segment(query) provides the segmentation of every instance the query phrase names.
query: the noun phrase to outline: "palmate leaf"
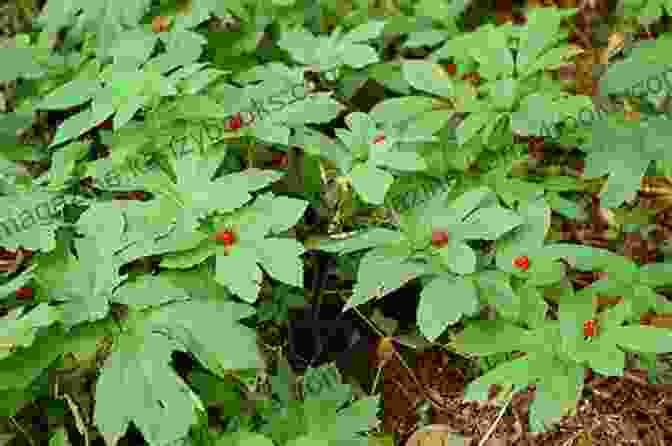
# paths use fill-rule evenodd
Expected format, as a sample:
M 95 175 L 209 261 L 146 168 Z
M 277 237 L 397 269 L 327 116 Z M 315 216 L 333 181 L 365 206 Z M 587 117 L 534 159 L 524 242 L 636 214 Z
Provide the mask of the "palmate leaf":
M 85 321 L 94 321 L 106 317 L 109 311 L 109 305 L 114 291 L 127 277 L 118 275 L 118 268 L 121 266 L 116 259 L 107 256 L 99 251 L 95 239 L 77 239 L 77 247 L 79 259 L 71 263 L 73 270 L 68 271 L 67 276 L 63 278 L 64 282 L 58 287 L 49 290 L 55 300 L 66 300 L 62 307 L 64 326 L 70 327 Z
M 592 126 L 592 142 L 581 148 L 589 153 L 584 174 L 593 177 L 609 174 L 609 178 L 600 193 L 600 205 L 611 208 L 617 207 L 625 201 L 633 200 L 640 186 L 642 177 L 651 160 L 665 158 L 665 149 L 672 140 L 672 130 L 669 125 L 669 121 L 662 118 L 657 118 L 646 121 L 629 121 L 619 116 L 610 116 L 606 119 L 598 121 Z
M 665 88 L 669 89 L 669 78 L 667 74 L 670 68 L 669 58 L 665 56 L 672 50 L 672 41 L 668 38 L 662 38 L 640 43 L 637 47 L 633 48 L 629 58 L 621 61 L 614 62 L 600 80 L 600 92 L 604 94 L 615 94 L 623 92 L 635 96 L 647 91 L 646 81 L 650 79 L 658 79 L 657 82 L 666 84 Z M 648 5 L 656 4 L 658 0 L 647 0 Z
M 20 317 L 17 318 L 13 311 L 7 316 L 0 320 L 0 359 L 4 358 L 12 354 L 13 350 L 19 347 L 26 347 L 31 345 L 35 341 L 38 330 L 42 328 L 47 327 L 60 320 L 60 312 L 58 308 L 49 305 L 45 303 L 41 303 L 36 307 Z
M 247 207 L 241 208 L 251 197 L 248 192 L 265 186 L 279 176 L 272 171 L 270 176 L 263 171 L 254 172 L 252 170 L 226 175 L 216 184 L 225 191 L 237 191 L 238 197 L 232 194 L 228 199 L 238 199 L 234 206 L 224 209 L 228 213 L 215 225 L 221 229 L 234 227 L 237 242 L 226 251 L 207 233 L 198 229 L 193 206 L 178 218 L 172 230 L 156 241 L 148 243 L 139 242 L 135 248 L 129 249 L 137 256 L 139 252 L 164 253 L 160 266 L 167 268 L 188 269 L 200 264 L 212 256 L 216 256 L 215 280 L 251 304 L 256 301 L 263 275 L 258 263 L 274 278 L 293 286 L 302 287 L 303 262 L 298 258 L 306 249 L 294 239 L 282 238 L 265 238 L 270 234 L 278 234 L 287 230 L 299 220 L 307 207 L 307 201 L 283 197 L 276 197 L 271 193 L 261 195 Z M 202 200 L 203 207 L 210 206 L 206 193 L 195 197 Z M 189 176 L 195 173 L 186 166 L 181 171 Z M 200 179 L 201 188 L 209 187 L 210 182 Z M 193 194 L 188 199 L 194 200 Z M 128 258 L 130 253 L 123 253 Z
M 445 276 L 439 276 L 423 288 L 417 312 L 418 325 L 424 336 L 432 342 L 443 333 L 447 326 L 458 322 L 463 315 L 473 315 L 479 308 L 477 290 L 472 280 L 468 278 L 453 278 Z
M 21 246 L 28 249 L 48 252 L 56 248 L 55 231 L 62 223 L 60 216 L 65 205 L 71 198 L 60 192 L 56 193 L 37 188 L 32 191 L 23 191 L 17 194 L 0 197 L 0 245 L 8 249 L 16 249 Z
M 558 30 L 560 26 L 561 19 L 576 13 L 576 11 L 566 11 L 556 8 L 544 8 L 530 11 L 527 17 L 527 22 L 524 26 L 520 36 L 521 40 L 517 59 L 517 63 L 520 73 L 524 76 L 532 73 L 532 68 L 544 50 L 548 49 L 552 44 L 558 40 Z
M 426 269 L 423 265 L 409 261 L 405 257 L 384 255 L 386 254 L 382 247 L 371 251 L 364 256 L 360 263 L 357 275 L 357 281 L 352 296 L 345 305 L 343 311 L 383 296 L 399 288 L 413 279 L 427 273 Z
M 328 399 L 310 400 L 305 402 L 306 426 L 307 434 L 297 437 L 286 444 L 296 446 L 343 444 L 355 446 L 365 446 L 369 444 L 369 440 L 366 436 L 360 434 L 366 432 L 377 426 L 379 422 L 376 415 L 379 405 L 380 396 L 371 396 L 353 402 L 347 407 L 336 412 L 333 408 L 333 402 Z
M 552 423 L 559 422 L 562 416 L 570 415 L 576 411 L 577 404 L 581 394 L 585 373 L 585 367 L 577 364 L 567 363 L 555 358 L 549 362 L 538 361 L 535 366 L 545 365 L 547 373 L 536 385 L 535 399 L 530 403 L 530 432 L 546 432 Z
M 364 201 L 374 204 L 383 204 L 386 193 L 394 181 L 394 177 L 390 173 L 377 167 L 371 163 L 359 163 L 353 168 L 350 174 L 354 188 L 361 196 Z
M 309 31 L 302 29 L 293 31 L 283 32 L 282 37 L 277 44 L 289 53 L 293 59 L 302 64 L 318 66 L 321 71 L 328 71 L 344 64 L 358 69 L 380 61 L 374 49 L 365 44 L 359 42 L 372 39 L 376 33 L 382 32 L 384 21 L 362 25 L 345 36 L 340 36 L 340 30 L 336 30 L 328 37 L 315 37 Z
M 96 35 L 96 41 L 98 45 L 97 56 L 102 59 L 108 56 L 115 41 L 125 30 L 136 26 L 144 15 L 151 4 L 151 0 L 132 0 L 122 3 L 111 0 L 103 0 L 96 2 L 65 0 L 48 0 L 38 20 L 45 25 L 48 32 L 56 32 L 62 27 L 70 24 L 76 14 L 82 10 L 82 14 L 78 19 L 84 21 Z
M 253 368 L 261 365 L 254 338 L 254 331 L 239 324 L 237 320 L 248 316 L 254 312 L 252 308 L 239 303 L 210 300 L 192 300 L 163 306 L 149 312 L 138 314 L 131 318 L 126 330 L 116 339 L 114 349 L 103 368 L 96 386 L 96 402 L 94 420 L 109 445 L 114 446 L 127 430 L 130 421 L 136 425 L 150 445 L 165 445 L 187 435 L 190 425 L 197 422 L 195 408 L 203 409 L 202 404 L 170 366 L 170 355 L 173 350 L 193 351 L 197 358 L 221 376 L 225 370 Z M 224 349 L 221 342 L 222 336 L 232 341 Z M 119 392 L 124 392 L 126 399 L 119 399 Z M 217 333 L 213 333 L 213 327 L 217 327 Z

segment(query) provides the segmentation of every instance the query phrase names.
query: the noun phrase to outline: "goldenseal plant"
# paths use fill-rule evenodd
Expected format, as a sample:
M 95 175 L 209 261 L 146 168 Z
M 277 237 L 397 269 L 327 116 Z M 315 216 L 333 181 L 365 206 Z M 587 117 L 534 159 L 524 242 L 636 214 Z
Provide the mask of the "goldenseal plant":
M 480 188 L 461 195 L 447 204 L 448 191 L 437 194 L 421 208 L 401 219 L 399 230 L 379 228 L 364 231 L 346 240 L 322 244 L 319 248 L 342 255 L 373 247 L 361 260 L 357 274 L 357 284 L 344 310 L 384 296 L 414 279 L 421 277 L 429 278 L 423 289 L 418 309 L 418 321 L 421 332 L 429 339 L 433 341 L 450 325 L 458 322 L 463 316 L 473 316 L 480 308 L 478 287 L 482 280 L 487 280 L 486 268 L 492 260 L 485 253 L 470 246 L 470 242 L 477 240 L 495 241 L 524 222 L 514 211 L 498 206 L 496 195 L 489 188 Z M 446 294 L 455 298 L 446 300 Z
M 396 415 L 375 391 L 365 388 L 339 362 L 358 361 L 355 349 L 369 337 L 344 339 L 345 354 L 321 342 L 305 373 L 291 361 L 300 348 L 289 327 L 311 328 L 317 337 L 358 321 L 324 317 L 322 304 L 338 303 L 337 311 L 367 318 L 384 304 L 419 303 L 394 322 L 380 316 L 378 359 L 385 362 L 395 353 L 393 340 L 414 336 L 417 345 L 439 346 L 486 365 L 468 384 L 465 399 L 487 400 L 494 383 L 509 394 L 535 384 L 529 415 L 530 431 L 545 431 L 577 408 L 587 370 L 618 377 L 635 353 L 654 375 L 657 355 L 672 350 L 672 332 L 662 325 L 672 313 L 669 250 L 670 161 L 669 86 L 671 38 L 633 39 L 619 61 L 590 47 L 590 58 L 607 62 L 597 102 L 563 78 L 572 65 L 584 67 L 588 48 L 572 42 L 573 28 L 586 14 L 583 8 L 529 7 L 523 17 L 506 23 L 465 12 L 464 2 L 183 1 L 49 0 L 29 28 L 0 47 L 3 113 L 0 122 L 0 409 L 32 444 L 75 444 L 64 425 L 49 433 L 19 426 L 39 413 L 75 426 L 86 442 L 117 446 L 133 431 L 151 446 L 279 446 L 392 444 L 391 433 L 381 432 L 380 418 Z M 609 51 L 636 24 L 609 20 Z M 657 4 L 629 5 L 629 14 L 641 15 Z M 94 382 L 70 391 L 83 375 Z M 591 122 L 581 123 L 589 110 L 597 110 Z

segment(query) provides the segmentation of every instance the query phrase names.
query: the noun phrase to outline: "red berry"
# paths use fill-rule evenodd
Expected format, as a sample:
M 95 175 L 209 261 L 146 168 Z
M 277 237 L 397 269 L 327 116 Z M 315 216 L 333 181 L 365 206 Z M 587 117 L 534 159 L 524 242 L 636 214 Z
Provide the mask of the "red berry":
M 513 19 L 514 19 L 513 22 L 518 25 L 524 25 L 527 21 L 527 20 L 526 16 L 521 14 L 522 15 L 515 15 Z
M 274 152 L 272 156 L 272 161 L 273 165 L 280 167 L 286 167 L 288 163 L 288 157 L 286 153 L 282 152 Z
M 443 230 L 433 230 L 432 234 L 431 241 L 432 246 L 439 248 L 445 246 L 447 243 L 449 238 L 448 235 L 447 231 Z
M 455 64 L 451 63 L 450 63 L 446 65 L 446 69 L 451 76 L 455 75 L 457 71 L 457 68 Z
M 381 134 L 381 135 L 376 136 L 373 141 L 374 145 L 375 144 L 383 143 L 385 140 L 385 136 Z
M 583 322 L 583 332 L 584 336 L 588 337 L 592 337 L 596 335 L 596 328 L 597 328 L 594 320 L 590 319 Z
M 525 270 L 529 268 L 530 261 L 528 256 L 519 256 L 513 259 L 513 266 L 520 269 Z
M 225 230 L 217 233 L 215 239 L 216 237 L 216 240 L 221 242 L 226 246 L 230 246 L 235 242 L 235 238 L 233 232 L 229 230 Z
M 241 128 L 242 126 L 242 118 L 240 113 L 236 113 L 228 120 L 227 124 L 227 128 L 229 129 L 236 130 Z
M 32 298 L 33 294 L 33 289 L 29 287 L 21 287 L 16 290 L 16 294 L 17 298 L 22 299 L 28 299 Z

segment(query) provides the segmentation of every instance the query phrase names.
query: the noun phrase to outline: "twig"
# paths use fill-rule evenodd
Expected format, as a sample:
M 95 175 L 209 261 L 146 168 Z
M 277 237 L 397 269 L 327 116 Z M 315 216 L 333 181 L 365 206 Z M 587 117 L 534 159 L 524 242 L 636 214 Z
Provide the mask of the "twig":
M 500 411 L 496 419 L 491 426 L 479 443 L 478 446 L 483 446 L 492 434 L 507 408 L 512 400 L 512 395 L 507 401 L 503 408 Z
M 9 418 L 15 426 L 25 437 L 31 446 L 35 446 L 35 442 L 34 441 L 22 426 L 17 422 L 13 416 L 10 416 Z

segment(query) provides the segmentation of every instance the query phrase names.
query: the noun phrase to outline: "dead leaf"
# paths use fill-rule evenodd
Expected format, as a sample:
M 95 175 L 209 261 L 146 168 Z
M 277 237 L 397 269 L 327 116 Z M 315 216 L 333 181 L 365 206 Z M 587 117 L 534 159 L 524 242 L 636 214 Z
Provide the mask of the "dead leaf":
M 434 424 L 424 427 L 414 432 L 406 442 L 406 446 L 466 446 L 470 439 L 453 433 L 453 431 L 448 425 Z
M 672 207 L 672 177 L 666 176 L 644 176 L 641 181 L 640 194 L 641 196 L 646 198 L 652 202 L 652 207 L 659 211 Z

